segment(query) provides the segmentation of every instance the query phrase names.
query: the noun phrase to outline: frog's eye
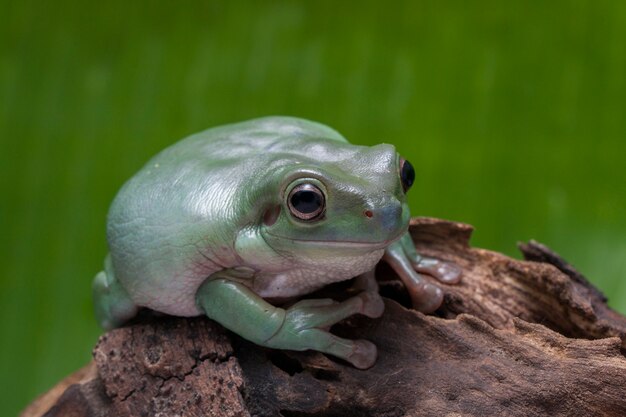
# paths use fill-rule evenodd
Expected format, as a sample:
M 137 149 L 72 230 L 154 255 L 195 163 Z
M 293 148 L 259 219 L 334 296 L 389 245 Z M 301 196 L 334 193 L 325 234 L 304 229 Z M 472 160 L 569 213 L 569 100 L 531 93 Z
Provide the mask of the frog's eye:
M 413 184 L 415 179 L 415 172 L 413 167 L 410 162 L 404 159 L 405 158 L 400 158 L 400 167 L 399 172 L 402 185 L 405 194 L 410 188 Z
M 308 183 L 303 183 L 294 187 L 290 192 L 288 198 L 288 206 L 290 211 L 293 216 L 301 220 L 315 220 L 322 214 L 325 208 L 325 197 L 321 190 L 315 185 Z

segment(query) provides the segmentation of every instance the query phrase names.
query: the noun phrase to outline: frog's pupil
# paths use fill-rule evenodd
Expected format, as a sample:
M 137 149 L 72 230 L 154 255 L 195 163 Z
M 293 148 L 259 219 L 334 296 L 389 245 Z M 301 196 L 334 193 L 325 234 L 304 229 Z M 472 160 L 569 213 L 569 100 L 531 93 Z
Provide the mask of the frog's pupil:
M 321 189 L 312 183 L 302 183 L 295 186 L 291 191 L 288 198 L 288 204 L 291 214 L 298 219 L 306 221 L 312 221 L 320 219 L 323 215 L 325 204 L 325 197 Z
M 404 160 L 402 164 L 401 170 L 400 174 L 403 188 L 405 192 L 413 185 L 415 178 L 415 172 L 413 167 L 408 160 Z
M 317 193 L 313 191 L 307 190 L 302 190 L 294 193 L 291 198 L 291 204 L 295 209 L 301 213 L 306 214 L 310 214 L 315 212 L 319 210 L 322 205 L 322 200 L 321 196 Z

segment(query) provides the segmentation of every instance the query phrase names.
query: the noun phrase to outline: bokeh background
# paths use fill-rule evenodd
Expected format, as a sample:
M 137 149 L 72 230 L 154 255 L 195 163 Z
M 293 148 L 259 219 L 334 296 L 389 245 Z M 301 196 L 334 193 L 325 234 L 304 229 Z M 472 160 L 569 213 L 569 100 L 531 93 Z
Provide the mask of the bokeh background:
M 106 252 L 105 215 L 116 190 L 152 155 L 177 139 L 208 127 L 264 115 L 281 114 L 305 117 L 331 125 L 357 144 L 393 143 L 417 167 L 418 177 L 410 196 L 413 214 L 449 218 L 475 225 L 474 245 L 517 256 L 516 241 L 536 238 L 568 258 L 609 296 L 612 307 L 626 314 L 626 1 L 385 1 L 185 2 L 109 1 L 0 1 L 0 401 L 1 415 L 12 415 L 62 377 L 85 364 L 100 332 L 92 316 L 90 284 Z

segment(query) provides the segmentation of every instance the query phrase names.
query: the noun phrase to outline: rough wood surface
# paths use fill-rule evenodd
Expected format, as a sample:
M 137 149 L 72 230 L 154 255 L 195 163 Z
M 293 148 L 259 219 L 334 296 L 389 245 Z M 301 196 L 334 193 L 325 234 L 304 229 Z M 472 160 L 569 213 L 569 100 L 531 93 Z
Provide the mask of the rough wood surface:
M 465 270 L 461 285 L 447 286 L 443 307 L 430 317 L 407 308 L 408 296 L 390 269 L 381 264 L 378 272 L 382 292 L 387 298 L 385 315 L 376 320 L 356 316 L 332 329 L 344 337 L 371 339 L 379 348 L 379 359 L 374 367 L 364 372 L 316 352 L 290 352 L 265 349 L 246 342 L 207 319 L 150 318 L 103 335 L 94 350 L 94 363 L 78 376 L 73 375 L 31 405 L 21 416 L 287 416 L 392 416 L 471 415 L 540 416 L 549 415 L 582 416 L 597 415 L 626 416 L 626 318 L 607 308 L 605 297 L 577 271 L 545 246 L 532 242 L 519 246 L 527 261 L 519 261 L 491 251 L 469 248 L 471 226 L 422 217 L 412 222 L 411 231 L 420 253 L 456 262 Z M 338 284 L 324 292 L 341 297 L 346 287 Z

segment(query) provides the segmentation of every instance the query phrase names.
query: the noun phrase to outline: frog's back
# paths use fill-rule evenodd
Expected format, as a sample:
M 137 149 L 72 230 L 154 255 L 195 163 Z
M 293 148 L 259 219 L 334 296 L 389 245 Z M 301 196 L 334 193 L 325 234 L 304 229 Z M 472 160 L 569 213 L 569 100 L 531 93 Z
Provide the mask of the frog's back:
M 207 276 L 221 269 L 236 266 L 238 259 L 234 249 L 234 239 L 238 230 L 252 221 L 250 204 L 254 201 L 254 181 L 269 169 L 275 154 L 286 153 L 311 152 L 300 148 L 301 139 L 329 139 L 345 143 L 345 139 L 335 131 L 318 123 L 287 117 L 268 117 L 206 130 L 175 143 L 154 157 L 120 190 L 109 211 L 107 231 L 112 263 L 116 277 L 136 304 L 174 315 L 190 316 L 200 314 L 195 303 L 195 293 Z
M 346 139 L 333 129 L 319 123 L 297 118 L 282 116 L 273 116 L 211 128 L 188 137 L 169 147 L 156 156 L 151 162 L 159 161 L 165 158 L 175 158 L 187 160 L 200 157 L 206 160 L 222 161 L 236 159 L 242 159 L 253 155 L 257 156 L 260 152 L 269 153 L 285 150 L 294 151 L 293 142 L 299 139 L 332 139 L 340 142 L 347 143 Z

